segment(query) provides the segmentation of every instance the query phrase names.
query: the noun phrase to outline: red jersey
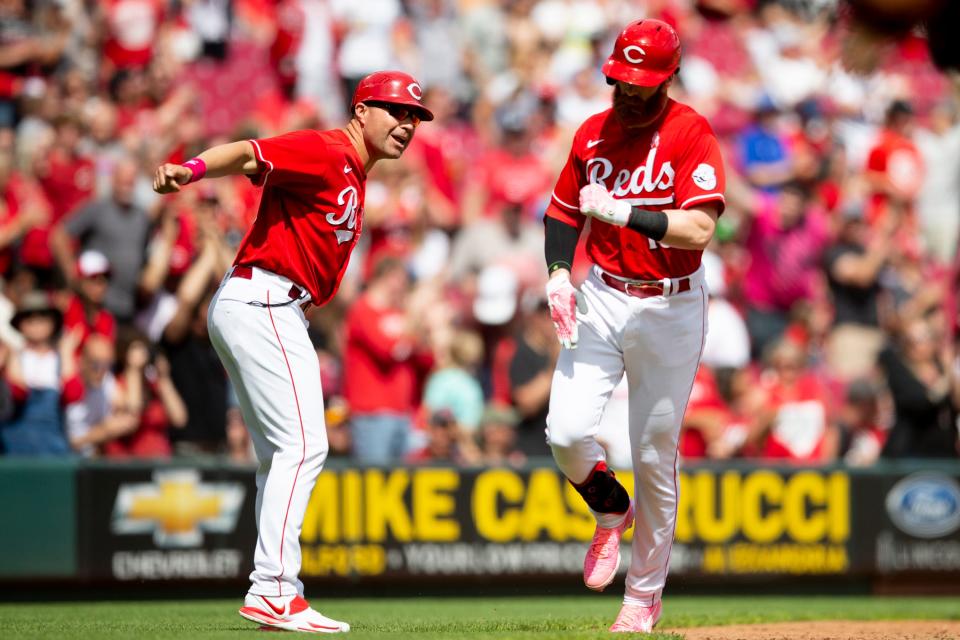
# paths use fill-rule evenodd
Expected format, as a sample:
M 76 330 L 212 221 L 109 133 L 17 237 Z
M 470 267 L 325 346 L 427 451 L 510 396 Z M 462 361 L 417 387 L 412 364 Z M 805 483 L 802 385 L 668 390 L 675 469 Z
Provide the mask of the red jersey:
M 368 296 L 361 296 L 350 308 L 346 317 L 346 338 L 344 350 L 344 395 L 353 413 L 360 414 L 392 412 L 413 416 L 422 394 L 420 382 L 423 373 L 433 366 L 431 354 L 417 350 L 404 333 L 405 315 L 399 309 L 374 307 Z
M 921 154 L 910 138 L 891 130 L 883 130 L 878 137 L 877 142 L 869 153 L 866 170 L 884 174 L 889 180 L 896 190 L 906 197 L 913 198 L 919 193 L 924 177 L 924 166 Z M 868 212 L 868 220 L 872 223 L 882 218 L 886 212 L 889 197 L 886 193 L 874 192 L 870 197 Z
M 331 299 L 337 291 L 350 255 L 360 236 L 365 192 L 366 173 L 358 153 L 342 130 L 323 131 L 303 130 L 261 140 L 251 140 L 260 166 L 259 172 L 249 177 L 254 184 L 264 187 L 256 219 L 241 243 L 234 264 L 256 266 L 286 277 L 310 293 L 313 304 L 322 305 Z
M 617 198 L 626 200 L 633 205 L 653 210 L 694 208 L 709 202 L 719 202 L 722 211 L 724 203 L 725 176 L 718 142 L 706 120 L 692 109 L 671 99 L 662 118 L 654 126 L 635 132 L 624 129 L 611 109 L 592 116 L 583 123 L 575 135 L 567 162 L 558 180 L 546 215 L 582 230 L 588 216 L 579 213 L 579 190 L 589 183 L 600 183 Z M 636 279 L 657 279 L 687 276 L 698 269 L 702 252 L 668 247 L 628 229 L 592 220 L 586 249 L 592 261 L 606 271 L 618 276 Z
M 776 413 L 773 425 L 765 443 L 764 457 L 770 459 L 787 459 L 792 461 L 816 463 L 823 461 L 823 457 L 830 417 L 830 407 L 829 394 L 814 374 L 803 374 L 789 389 L 777 380 L 761 381 L 769 396 L 769 403 Z
M 63 316 L 63 325 L 68 331 L 78 327 L 82 327 L 80 345 L 82 345 L 90 335 L 95 333 L 106 337 L 113 343 L 116 339 L 116 322 L 114 316 L 105 309 L 99 309 L 92 318 L 88 317 L 80 296 L 73 295 Z M 78 345 L 78 354 L 82 347 Z

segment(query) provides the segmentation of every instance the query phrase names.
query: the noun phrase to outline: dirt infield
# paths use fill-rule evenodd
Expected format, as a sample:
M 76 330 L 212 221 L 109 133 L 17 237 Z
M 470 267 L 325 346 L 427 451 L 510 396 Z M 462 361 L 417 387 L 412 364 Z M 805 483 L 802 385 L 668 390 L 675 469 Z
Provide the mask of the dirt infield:
M 810 622 L 798 622 L 673 629 L 657 629 L 663 632 L 683 634 L 687 640 L 960 640 L 960 622 L 956 621 L 814 621 Z

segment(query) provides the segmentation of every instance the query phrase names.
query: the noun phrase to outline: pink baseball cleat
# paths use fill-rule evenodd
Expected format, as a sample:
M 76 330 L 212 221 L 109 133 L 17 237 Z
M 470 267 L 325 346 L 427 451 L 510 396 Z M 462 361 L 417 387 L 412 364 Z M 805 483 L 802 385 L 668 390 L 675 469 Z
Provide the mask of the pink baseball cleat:
M 635 604 L 624 604 L 616 620 L 609 630 L 611 632 L 650 633 L 659 621 L 662 613 L 662 602 L 658 601 L 651 606 L 646 606 Z
M 634 507 L 631 501 L 622 524 L 618 527 L 608 528 L 597 526 L 591 545 L 587 552 L 584 563 L 584 583 L 590 590 L 601 591 L 613 581 L 620 564 L 620 540 L 623 533 L 634 525 Z
M 350 631 L 350 625 L 324 616 L 310 607 L 309 603 L 299 595 L 291 598 L 268 597 L 247 593 L 243 607 L 238 611 L 241 616 L 251 621 L 260 623 L 264 628 L 313 633 L 338 633 Z

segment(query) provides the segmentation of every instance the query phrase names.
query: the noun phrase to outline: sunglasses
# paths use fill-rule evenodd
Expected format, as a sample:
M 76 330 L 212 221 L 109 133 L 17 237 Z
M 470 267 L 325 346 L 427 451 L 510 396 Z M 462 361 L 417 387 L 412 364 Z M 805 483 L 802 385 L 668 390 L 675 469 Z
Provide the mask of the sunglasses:
M 401 122 L 409 118 L 415 127 L 421 123 L 422 119 L 417 109 L 406 105 L 375 101 L 367 101 L 365 104 L 385 110 L 394 118 L 398 121 Z

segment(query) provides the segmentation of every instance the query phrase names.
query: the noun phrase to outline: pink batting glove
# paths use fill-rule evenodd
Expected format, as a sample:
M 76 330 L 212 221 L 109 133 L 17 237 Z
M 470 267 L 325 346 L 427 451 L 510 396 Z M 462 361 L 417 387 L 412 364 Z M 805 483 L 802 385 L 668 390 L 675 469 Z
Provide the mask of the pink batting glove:
M 579 195 L 580 205 L 580 212 L 604 222 L 621 227 L 627 226 L 632 208 L 628 202 L 616 199 L 600 184 L 592 183 L 582 188 Z
M 568 349 L 576 348 L 578 340 L 578 330 L 576 313 L 577 309 L 577 292 L 566 273 L 552 277 L 546 285 L 546 294 L 552 320 L 554 324 L 557 336 L 562 346 Z

